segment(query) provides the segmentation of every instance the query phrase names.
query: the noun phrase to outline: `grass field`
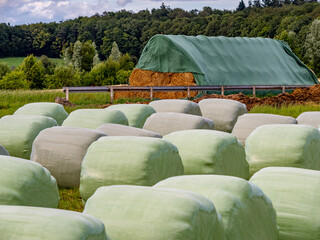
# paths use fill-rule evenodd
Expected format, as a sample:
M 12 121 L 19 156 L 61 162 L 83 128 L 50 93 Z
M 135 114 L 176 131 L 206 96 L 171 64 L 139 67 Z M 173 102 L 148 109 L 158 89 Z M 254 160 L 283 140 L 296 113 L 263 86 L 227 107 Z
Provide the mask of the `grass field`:
M 35 102 L 54 102 L 55 97 L 65 97 L 65 94 L 59 90 L 44 90 L 40 91 L 30 90 L 18 90 L 16 91 L 0 91 L 0 117 L 13 114 L 18 108 L 28 103 Z M 77 104 L 73 107 L 67 107 L 65 108 L 68 113 L 76 109 L 85 108 L 98 108 L 110 102 L 110 98 L 109 93 L 72 93 L 70 96 L 70 102 Z M 308 111 L 320 111 L 320 105 L 316 104 L 307 104 L 305 105 L 299 105 L 283 106 L 279 108 L 268 106 L 255 106 L 249 113 L 268 113 L 296 117 L 303 112 Z M 77 211 L 81 212 L 83 209 L 82 200 L 80 196 L 78 188 L 69 189 L 61 188 L 59 190 L 61 201 L 60 199 L 59 208 L 69 210 Z M 115 102 L 116 103 L 122 103 L 126 101 L 122 99 Z
M 25 57 L 10 57 L 6 58 L 0 58 L 0 62 L 4 62 L 8 64 L 9 67 L 17 67 L 22 64 L 23 61 Z M 50 58 L 52 61 L 58 65 L 62 65 L 64 62 L 64 60 L 63 59 L 55 58 Z M 37 57 L 38 60 L 41 57 Z

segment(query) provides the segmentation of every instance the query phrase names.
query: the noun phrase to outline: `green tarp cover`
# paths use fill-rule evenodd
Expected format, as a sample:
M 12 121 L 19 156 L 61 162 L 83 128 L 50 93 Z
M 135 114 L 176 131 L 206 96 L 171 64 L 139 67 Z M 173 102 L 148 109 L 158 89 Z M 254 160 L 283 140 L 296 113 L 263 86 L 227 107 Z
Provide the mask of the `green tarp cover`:
M 169 134 L 163 137 L 163 139 L 169 141 L 177 147 L 184 166 L 184 174 L 188 175 L 199 174 L 210 174 L 227 175 L 240 177 L 245 179 L 249 179 L 249 166 L 246 160 L 245 150 L 239 141 L 231 134 L 219 131 L 209 130 L 186 130 L 184 131 L 180 131 Z
M 0 205 L 19 205 L 28 206 L 51 207 L 57 207 L 60 198 L 56 181 L 50 174 L 48 170 L 39 164 L 34 162 L 23 159 L 7 156 L 0 156 Z
M 71 127 L 54 127 L 41 131 L 40 133 L 34 141 L 31 156 L 31 160 L 39 163 L 43 166 L 47 168 L 56 179 L 59 186 L 64 187 L 79 187 L 80 181 L 80 174 L 81 164 L 89 146 L 95 141 L 101 137 L 107 135 L 102 132 L 91 129 Z
M 163 136 L 158 133 L 151 131 L 139 128 L 128 126 L 123 125 L 119 124 L 107 123 L 98 127 L 97 130 L 101 131 L 108 135 L 109 136 L 133 136 L 150 137 L 163 138 L 161 137 Z
M 177 148 L 170 143 L 162 139 L 146 137 L 118 136 L 110 136 L 101 138 L 90 146 L 84 158 L 81 168 L 80 189 L 80 193 L 84 200 L 88 199 L 95 191 L 98 187 L 102 186 L 122 184 L 132 185 L 151 186 L 160 181 L 169 177 L 183 174 L 183 166 Z
M 270 198 L 277 213 L 277 220 L 279 227 L 279 240 L 320 240 L 320 171 L 285 167 L 269 167 L 261 170 L 254 174 L 250 181 L 260 187 L 265 194 Z
M 9 153 L 12 156 L 29 159 L 31 154 L 32 146 L 34 140 L 40 132 L 44 129 L 52 127 L 57 125 L 57 122 L 52 118 L 43 116 L 25 115 L 11 115 L 0 118 L 0 143 Z
M 61 125 L 66 118 L 68 117 L 68 113 L 67 113 L 62 105 L 57 103 L 43 102 L 39 102 L 37 103 L 30 103 L 25 105 L 17 110 L 14 114 L 15 115 L 34 115 L 45 116 L 50 117 L 56 120 L 58 125 Z
M 220 131 L 231 132 L 234 126 L 237 121 L 238 117 L 246 113 L 247 113 L 247 109 L 246 105 L 240 102 L 234 100 L 224 99 L 204 99 L 199 102 L 199 106 L 201 110 L 202 116 L 213 120 L 215 129 Z
M 173 72 L 177 73 L 186 72 L 192 72 L 195 78 L 197 85 L 312 85 L 318 83 L 317 77 L 298 59 L 287 44 L 281 41 L 267 38 L 255 38 L 239 37 L 233 38 L 221 37 L 192 36 L 176 35 L 155 35 L 148 42 L 143 51 L 136 68 L 147 70 L 162 72 Z
M 221 214 L 225 235 L 227 240 L 276 240 L 278 235 L 278 228 L 276 218 L 276 213 L 269 198 L 255 185 L 243 179 L 229 176 L 201 175 L 195 175 L 191 176 L 184 176 L 172 177 L 158 183 L 153 187 L 162 188 L 170 188 L 181 189 L 195 192 L 204 196 L 211 200 L 216 208 L 217 212 Z
M 0 155 L 4 155 L 9 156 L 10 155 L 6 149 L 1 145 L 0 146 Z
M 102 221 L 92 216 L 71 211 L 43 208 L 30 207 L 12 206 L 0 206 L 0 240 L 78 240 L 112 240 L 106 234 L 105 228 Z
M 133 127 L 142 128 L 147 118 L 151 115 L 156 112 L 152 107 L 144 104 L 116 104 L 118 105 L 113 105 L 108 107 L 107 109 L 114 110 L 119 110 L 124 113 L 128 120 L 128 125 Z
M 247 138 L 245 147 L 248 163 L 249 161 L 249 168 L 250 176 L 262 168 L 275 166 L 288 167 L 294 167 L 318 170 L 320 170 L 320 163 L 319 159 L 320 153 L 320 134 L 319 130 L 311 126 L 291 124 L 276 124 L 272 125 L 267 125 L 261 126 L 254 130 L 251 135 Z
M 153 101 L 149 103 L 149 106 L 152 106 L 156 111 L 157 112 L 173 112 L 189 114 L 195 115 L 202 116 L 199 106 L 197 103 L 188 100 L 176 99 L 166 99 L 162 100 L 159 100 Z
M 225 240 L 219 216 L 216 211 L 214 206 L 210 200 L 198 194 L 187 191 L 172 189 L 160 189 L 148 187 L 134 186 L 112 186 L 108 187 L 101 187 L 96 192 L 88 201 L 85 206 L 84 213 L 100 218 L 104 223 L 108 233 L 113 240 Z
M 117 110 L 95 109 L 79 109 L 70 113 L 70 114 L 67 119 L 63 122 L 62 126 L 76 127 L 85 128 L 95 129 L 101 125 L 105 123 L 115 123 L 119 124 L 128 125 L 128 120 L 123 112 Z

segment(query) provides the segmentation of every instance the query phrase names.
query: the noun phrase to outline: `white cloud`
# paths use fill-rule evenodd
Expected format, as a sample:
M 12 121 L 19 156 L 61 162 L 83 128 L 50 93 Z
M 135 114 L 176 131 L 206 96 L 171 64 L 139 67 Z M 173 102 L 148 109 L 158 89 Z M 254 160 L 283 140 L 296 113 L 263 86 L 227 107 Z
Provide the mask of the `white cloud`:
M 0 9 L 3 5 L 4 7 L 7 3 L 7 0 L 0 0 Z
M 123 7 L 124 6 L 128 4 L 130 2 L 132 2 L 132 0 L 117 0 L 117 4 Z

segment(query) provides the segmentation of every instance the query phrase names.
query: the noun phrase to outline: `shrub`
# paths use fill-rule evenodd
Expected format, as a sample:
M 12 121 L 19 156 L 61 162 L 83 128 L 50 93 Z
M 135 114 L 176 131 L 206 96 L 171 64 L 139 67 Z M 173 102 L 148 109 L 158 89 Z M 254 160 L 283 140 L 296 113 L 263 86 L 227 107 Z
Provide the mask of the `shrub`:
M 0 79 L 8 73 L 10 72 L 10 68 L 9 67 L 6 63 L 2 62 L 0 62 Z
M 13 89 L 11 90 L 20 89 L 29 89 L 29 84 L 27 80 L 26 79 L 25 73 L 22 71 L 13 71 L 8 73 L 1 79 L 0 80 L 0 89 Z
M 125 70 L 121 69 L 117 72 L 116 77 L 117 83 L 122 84 L 127 84 L 132 71 L 130 70 Z
M 80 76 L 79 72 L 72 67 L 70 66 L 59 66 L 55 68 L 54 73 L 53 75 L 46 75 L 45 83 L 45 87 L 51 89 L 61 88 L 65 86 L 79 86 L 80 84 Z

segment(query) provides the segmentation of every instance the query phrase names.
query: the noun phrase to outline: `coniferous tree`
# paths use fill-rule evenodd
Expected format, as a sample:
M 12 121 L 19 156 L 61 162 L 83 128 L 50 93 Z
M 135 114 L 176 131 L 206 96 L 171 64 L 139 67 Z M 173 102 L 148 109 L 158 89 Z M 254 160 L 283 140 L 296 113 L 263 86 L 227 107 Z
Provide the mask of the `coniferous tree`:
M 75 69 L 81 70 L 81 59 L 82 61 L 81 51 L 82 45 L 80 41 L 77 41 L 74 45 L 73 49 L 72 62 Z
M 260 0 L 254 0 L 253 5 L 256 7 L 261 7 L 261 4 Z
M 118 62 L 120 61 L 121 53 L 116 42 L 114 41 L 112 46 L 111 53 L 109 57 L 109 59 L 114 60 L 112 61 Z
M 243 0 L 241 0 L 239 3 L 239 4 L 236 10 L 239 11 L 241 11 L 245 9 L 246 8 L 245 4 Z

